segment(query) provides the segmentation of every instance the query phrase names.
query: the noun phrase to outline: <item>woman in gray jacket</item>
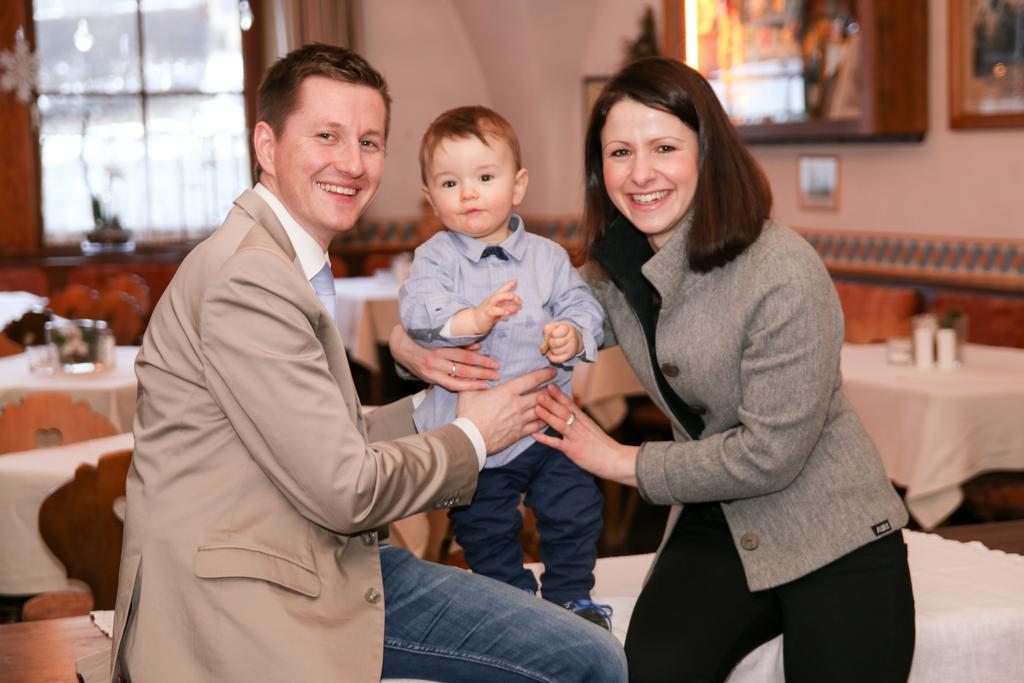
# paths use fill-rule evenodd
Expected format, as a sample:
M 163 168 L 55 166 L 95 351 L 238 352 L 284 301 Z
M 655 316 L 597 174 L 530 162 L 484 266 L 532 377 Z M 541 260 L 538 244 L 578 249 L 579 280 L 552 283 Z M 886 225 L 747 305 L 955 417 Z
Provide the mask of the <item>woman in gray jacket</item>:
M 800 236 L 770 220 L 771 192 L 764 174 L 739 139 L 709 84 L 695 71 L 673 60 L 654 58 L 628 65 L 605 87 L 592 112 L 585 143 L 588 280 L 608 313 L 604 343 L 618 343 L 654 402 L 671 418 L 675 439 L 633 447 L 615 442 L 555 388 L 542 398 L 541 416 L 563 437 L 535 436 L 600 477 L 639 487 L 646 501 L 674 506 L 664 541 L 632 616 L 626 646 L 632 681 L 721 681 L 748 652 L 782 632 L 787 681 L 906 681 L 914 646 L 914 607 L 906 554 L 900 531 L 908 514 L 886 476 L 872 442 L 842 392 L 839 362 L 844 323 L 834 287 L 818 255 Z

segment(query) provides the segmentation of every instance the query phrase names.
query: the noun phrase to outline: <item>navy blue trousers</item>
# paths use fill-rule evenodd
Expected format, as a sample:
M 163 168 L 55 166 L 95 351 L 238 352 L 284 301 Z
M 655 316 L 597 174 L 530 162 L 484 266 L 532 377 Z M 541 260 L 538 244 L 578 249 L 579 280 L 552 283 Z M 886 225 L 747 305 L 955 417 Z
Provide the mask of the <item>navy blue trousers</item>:
M 470 505 L 453 509 L 449 513 L 456 541 L 464 550 L 466 560 L 472 571 L 536 593 L 538 585 L 533 573 L 524 568 L 524 554 L 518 540 L 522 527 L 522 517 L 518 508 L 522 493 L 526 493 L 524 504 L 534 512 L 540 537 L 540 551 L 545 570 L 541 578 L 542 598 L 559 604 L 589 597 L 594 581 L 593 571 L 596 561 L 596 544 L 602 530 L 603 498 L 593 476 L 581 469 L 560 452 L 535 442 L 509 464 L 481 471 L 475 496 Z

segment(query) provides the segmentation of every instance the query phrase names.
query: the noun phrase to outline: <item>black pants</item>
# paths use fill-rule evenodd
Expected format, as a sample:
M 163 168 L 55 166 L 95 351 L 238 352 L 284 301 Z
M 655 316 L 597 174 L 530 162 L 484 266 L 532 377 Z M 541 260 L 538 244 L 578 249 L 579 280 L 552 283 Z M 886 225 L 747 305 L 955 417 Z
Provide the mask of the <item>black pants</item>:
M 596 545 L 602 530 L 603 498 L 593 476 L 581 469 L 563 454 L 538 442 L 533 444 L 506 465 L 481 471 L 473 501 L 469 506 L 454 508 L 449 514 L 456 541 L 463 547 L 466 561 L 473 572 L 534 592 L 539 587 L 533 573 L 524 567 L 524 553 L 518 542 L 523 520 L 518 508 L 522 492 L 526 493 L 524 504 L 534 511 L 540 538 L 540 550 L 545 569 L 541 579 L 541 592 L 545 599 L 560 604 L 573 600 L 588 599 L 594 583 L 593 573 L 597 557 Z
M 634 608 L 625 645 L 631 681 L 722 682 L 741 659 L 757 647 L 783 632 L 784 669 L 788 683 L 878 683 L 905 681 L 909 675 L 915 640 L 914 607 L 905 545 L 898 531 L 876 540 L 803 577 L 773 589 L 751 592 L 748 588 L 742 566 L 720 506 L 712 505 L 685 510 Z

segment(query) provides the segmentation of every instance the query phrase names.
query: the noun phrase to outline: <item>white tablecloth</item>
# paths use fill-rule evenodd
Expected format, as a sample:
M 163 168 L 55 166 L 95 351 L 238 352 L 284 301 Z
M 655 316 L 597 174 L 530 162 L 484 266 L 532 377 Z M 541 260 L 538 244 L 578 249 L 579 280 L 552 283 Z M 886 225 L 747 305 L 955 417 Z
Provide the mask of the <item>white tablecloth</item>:
M 12 322 L 19 319 L 26 313 L 37 307 L 45 306 L 48 299 L 29 292 L 15 291 L 0 292 L 0 330 Z
M 43 375 L 30 372 L 26 353 L 0 358 L 0 405 L 15 402 L 28 395 L 41 392 L 59 392 L 69 394 L 73 400 L 86 400 L 94 410 L 109 419 L 119 431 L 131 431 L 136 402 L 137 386 L 134 365 L 139 347 L 117 347 L 115 367 L 99 372 L 84 374 L 63 374 Z
M 963 544 L 933 535 L 905 531 L 915 598 L 916 620 L 916 643 L 909 683 L 1000 682 L 1020 681 L 1024 668 L 1024 557 L 990 550 L 978 543 Z M 595 600 L 614 605 L 613 633 L 623 642 L 632 610 L 653 554 L 599 559 L 596 570 Z M 738 664 L 726 683 L 782 683 L 784 679 L 782 639 L 780 635 L 752 652 Z M 109 623 L 110 616 L 98 613 L 97 623 Z M 400 683 L 399 679 L 384 679 L 390 683 Z
M 979 543 L 964 544 L 929 534 L 903 531 L 908 546 L 916 613 L 916 648 L 909 682 L 913 683 L 967 681 L 1020 681 L 1024 672 L 1024 557 L 987 549 Z M 653 555 L 642 555 L 600 559 L 596 571 L 595 600 L 612 604 L 614 608 L 613 631 L 623 642 L 636 597 Z M 728 679 L 728 683 L 764 683 L 784 680 L 781 635 L 754 651 L 739 663 Z
M 376 344 L 386 344 L 392 328 L 399 322 L 398 295 L 399 285 L 390 275 L 383 273 L 379 276 L 340 278 L 335 279 L 336 296 L 335 319 L 346 349 L 353 360 L 375 372 L 381 370 Z
M 76 468 L 83 463 L 96 464 L 101 455 L 133 447 L 134 441 L 131 432 L 110 437 L 50 448 L 0 455 L 0 594 L 18 595 L 70 589 L 64 567 L 46 546 L 38 531 L 38 515 L 41 504 L 52 489 L 73 478 Z
M 916 620 L 916 645 L 909 683 L 998 682 L 1021 681 L 1024 665 L 1024 557 L 990 550 L 978 543 L 963 544 L 934 535 L 905 531 L 915 598 Z M 624 643 L 632 610 L 653 556 L 649 554 L 599 559 L 595 572 L 594 600 L 613 605 L 613 633 Z M 728 678 L 727 683 L 783 683 L 784 679 L 782 640 L 779 636 L 753 651 L 739 663 Z M 541 566 L 531 566 L 539 575 Z M 388 679 L 388 683 L 399 683 L 398 679 Z
M 888 366 L 884 344 L 847 345 L 842 348 L 843 389 L 875 442 L 891 479 L 906 489 L 906 504 L 913 517 L 926 529 L 941 523 L 962 501 L 961 484 L 983 472 L 993 470 L 1024 470 L 1024 350 L 967 344 L 962 367 L 952 370 L 924 370 L 909 366 Z

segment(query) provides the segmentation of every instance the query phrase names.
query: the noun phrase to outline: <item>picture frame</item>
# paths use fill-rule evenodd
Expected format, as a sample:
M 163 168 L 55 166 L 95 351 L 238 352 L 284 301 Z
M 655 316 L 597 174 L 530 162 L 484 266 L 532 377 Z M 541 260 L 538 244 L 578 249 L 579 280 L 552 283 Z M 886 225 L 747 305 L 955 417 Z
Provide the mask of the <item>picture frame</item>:
M 837 211 L 839 206 L 840 169 L 838 157 L 834 155 L 799 155 L 797 159 L 797 177 L 798 203 L 800 208 L 808 210 Z
M 1024 4 L 1018 0 L 948 0 L 950 127 L 954 129 L 1024 127 L 1024 49 L 1018 33 L 1024 21 Z

